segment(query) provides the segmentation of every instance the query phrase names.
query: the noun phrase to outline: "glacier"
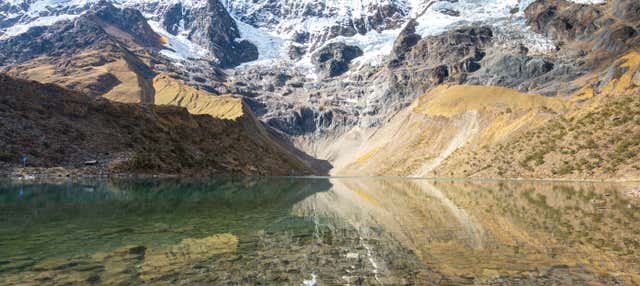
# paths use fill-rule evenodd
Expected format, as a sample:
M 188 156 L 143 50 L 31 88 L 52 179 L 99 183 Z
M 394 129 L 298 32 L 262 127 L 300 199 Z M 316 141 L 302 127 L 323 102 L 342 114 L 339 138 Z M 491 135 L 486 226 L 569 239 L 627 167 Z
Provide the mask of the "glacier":
M 496 27 L 497 32 L 509 30 L 509 36 L 519 40 L 532 50 L 542 52 L 553 47 L 552 43 L 533 33 L 528 32 L 523 17 L 523 10 L 535 0 L 470 0 L 448 1 L 425 0 L 221 0 L 235 20 L 243 38 L 258 47 L 259 57 L 253 64 L 267 63 L 271 60 L 288 60 L 287 52 L 293 44 L 306 48 L 306 55 L 296 61 L 298 66 L 307 66 L 311 53 L 329 43 L 338 42 L 359 46 L 365 54 L 355 61 L 360 64 L 377 65 L 391 49 L 396 38 L 410 18 L 414 18 L 418 21 L 417 33 L 424 37 L 438 34 L 454 28 L 472 23 L 479 23 Z M 0 6 L 0 40 L 16 36 L 35 26 L 46 26 L 62 20 L 74 20 L 101 0 L 5 0 Z M 184 9 L 195 9 L 206 5 L 206 1 L 190 0 L 111 0 L 115 6 L 139 9 L 149 20 L 149 24 L 156 32 L 169 40 L 162 54 L 168 57 L 181 60 L 198 59 L 208 56 L 206 49 L 192 42 L 187 38 L 190 31 L 182 26 L 174 36 L 162 27 L 161 20 L 169 8 L 180 3 Z M 392 19 L 385 19 L 380 23 L 371 23 L 371 17 L 392 6 Z M 337 29 L 355 29 L 359 32 L 333 35 L 331 31 Z M 607 0 L 571 0 L 575 3 L 600 4 Z M 308 37 L 307 42 L 299 43 L 295 38 L 302 34 Z M 362 19 L 364 27 L 354 27 Z

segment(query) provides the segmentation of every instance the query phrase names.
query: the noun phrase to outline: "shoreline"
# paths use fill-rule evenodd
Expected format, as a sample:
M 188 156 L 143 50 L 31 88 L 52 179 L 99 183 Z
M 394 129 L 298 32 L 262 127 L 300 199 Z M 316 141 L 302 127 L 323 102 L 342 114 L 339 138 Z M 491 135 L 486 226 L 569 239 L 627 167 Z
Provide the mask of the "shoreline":
M 121 172 L 112 172 L 101 166 L 71 167 L 19 167 L 11 169 L 0 170 L 0 179 L 15 181 L 63 181 L 89 179 L 149 179 L 182 178 L 186 179 L 190 178 L 203 177 L 202 174 L 180 174 Z M 486 181 L 523 182 L 565 182 L 588 183 L 640 183 L 640 178 L 539 178 L 529 178 L 525 177 L 507 178 L 490 178 L 428 177 L 402 176 L 346 176 L 336 175 L 332 176 L 314 175 L 290 175 L 288 176 L 276 175 L 271 176 L 267 175 L 209 174 L 204 177 L 263 178 L 289 178 L 312 179 L 375 179 L 408 180 L 449 181 L 475 181 L 479 182 Z

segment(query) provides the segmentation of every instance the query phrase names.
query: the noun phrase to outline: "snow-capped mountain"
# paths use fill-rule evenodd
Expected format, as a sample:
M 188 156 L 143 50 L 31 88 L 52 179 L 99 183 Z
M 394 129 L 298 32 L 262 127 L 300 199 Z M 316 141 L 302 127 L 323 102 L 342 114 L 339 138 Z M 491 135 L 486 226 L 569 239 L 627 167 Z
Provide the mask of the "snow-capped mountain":
M 348 148 L 367 143 L 367 138 L 426 93 L 444 86 L 481 86 L 510 88 L 519 92 L 546 96 L 571 95 L 579 102 L 606 88 L 605 84 L 622 73 L 622 64 L 611 62 L 640 43 L 638 26 L 640 5 L 636 0 L 274 0 L 9 0 L 0 2 L 0 72 L 16 77 L 57 84 L 94 96 L 122 102 L 157 103 L 158 77 L 169 77 L 195 89 L 218 95 L 230 94 L 242 98 L 259 119 L 304 153 L 339 164 L 348 163 L 352 153 Z M 546 117 L 550 111 L 540 110 Z
M 524 44 L 531 52 L 553 48 L 549 42 L 535 34 L 529 32 L 523 20 L 523 10 L 535 0 L 251 0 L 6 0 L 0 2 L 0 40 L 17 36 L 36 26 L 47 26 L 59 21 L 75 19 L 102 1 L 109 2 L 119 7 L 133 8 L 143 13 L 152 28 L 167 39 L 164 55 L 177 59 L 202 58 L 224 61 L 226 56 L 215 50 L 220 46 L 228 47 L 227 51 L 243 50 L 232 57 L 245 56 L 244 61 L 278 59 L 284 59 L 306 64 L 310 62 L 312 54 L 325 45 L 335 42 L 341 42 L 359 47 L 364 53 L 357 61 L 371 63 L 388 54 L 401 31 L 411 19 L 417 19 L 416 33 L 422 37 L 430 36 L 473 23 L 493 26 L 498 39 L 502 38 L 514 44 Z M 573 2 L 590 4 L 606 2 L 606 0 L 569 0 Z M 224 66 L 233 66 L 244 60 L 228 61 Z
M 155 0 L 8 0 L 0 2 L 0 39 L 6 39 L 26 32 L 30 27 L 50 25 L 58 21 L 73 20 L 101 1 L 108 1 L 117 6 L 137 9 L 142 12 L 156 32 L 169 39 L 165 55 L 176 58 L 191 58 L 220 57 L 219 53 L 209 53 L 217 45 L 233 45 L 243 39 L 256 46 L 259 54 L 256 58 L 246 43 L 233 47 L 249 51 L 241 54 L 252 59 L 268 60 L 273 58 L 309 62 L 310 54 L 329 42 L 343 42 L 360 47 L 365 53 L 358 61 L 370 62 L 390 51 L 393 43 L 406 23 L 413 18 L 418 20 L 417 33 L 424 37 L 474 22 L 488 22 L 502 28 L 512 25 L 522 18 L 522 12 L 533 0 L 303 0 L 259 0 L 255 1 L 241 0 Z M 545 46 L 540 39 L 533 39 L 531 35 L 521 38 L 529 38 L 531 46 Z M 577 0 L 581 2 L 603 2 L 596 0 Z M 219 32 L 210 31 L 215 27 Z

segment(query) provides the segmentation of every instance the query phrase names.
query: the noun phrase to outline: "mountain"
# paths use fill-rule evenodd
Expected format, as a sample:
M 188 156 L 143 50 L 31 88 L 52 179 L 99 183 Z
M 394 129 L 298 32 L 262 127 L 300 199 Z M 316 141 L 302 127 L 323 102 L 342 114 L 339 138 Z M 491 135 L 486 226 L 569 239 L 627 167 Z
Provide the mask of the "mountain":
M 299 159 L 276 143 L 239 99 L 209 96 L 210 104 L 225 107 L 212 110 L 201 110 L 201 115 L 190 114 L 185 108 L 167 105 L 160 106 L 118 103 L 103 99 L 93 99 L 83 94 L 52 85 L 45 85 L 35 82 L 15 79 L 2 75 L 0 79 L 0 88 L 4 91 L 0 97 L 0 114 L 2 130 L 0 134 L 1 158 L 4 171 L 18 165 L 20 156 L 26 156 L 31 167 L 65 167 L 72 171 L 78 169 L 92 175 L 103 173 L 140 173 L 193 174 L 278 175 L 303 174 L 311 172 Z M 85 162 L 95 160 L 99 166 L 83 168 Z M 159 85 L 169 80 L 161 77 Z
M 604 88 L 615 82 L 635 80 L 633 54 L 640 45 L 639 16 L 640 4 L 632 0 L 455 0 L 314 0 L 294 1 L 272 0 L 216 0 L 198 1 L 176 0 L 10 0 L 0 4 L 0 71 L 16 77 L 58 84 L 96 98 L 102 97 L 118 102 L 180 105 L 194 113 L 218 109 L 209 97 L 232 95 L 242 99 L 278 143 L 318 169 L 333 168 L 333 174 L 372 174 L 478 176 L 635 176 L 634 170 L 626 167 L 596 171 L 591 169 L 557 172 L 565 155 L 546 151 L 546 164 L 530 165 L 528 160 L 506 156 L 526 149 L 538 155 L 536 141 L 520 139 L 554 122 L 570 122 L 587 110 L 597 110 L 615 102 L 615 93 L 633 98 L 637 91 L 632 83 L 622 90 L 608 91 Z M 493 148 L 504 144 L 522 146 L 508 154 Z M 510 162 L 528 161 L 516 167 L 498 163 L 498 157 Z M 441 106 L 456 112 L 432 113 L 432 106 Z M 580 136 L 579 142 L 608 140 Z M 494 162 L 490 169 L 475 160 Z M 634 129 L 619 133 L 634 137 Z
M 345 155 L 346 159 L 334 164 L 336 173 L 345 174 L 497 178 L 506 177 L 552 178 L 557 177 L 583 178 L 638 178 L 640 170 L 635 163 L 638 159 L 640 129 L 637 128 L 638 110 L 637 98 L 640 93 L 640 66 L 638 50 L 637 16 L 629 17 L 625 11 L 638 11 L 639 4 L 629 1 L 613 1 L 607 5 L 581 5 L 563 1 L 537 1 L 526 8 L 526 16 L 533 29 L 544 33 L 559 44 L 555 57 L 545 57 L 549 68 L 538 78 L 528 75 L 524 77 L 534 86 L 524 93 L 512 88 L 490 86 L 442 84 L 432 89 L 414 101 L 410 107 L 394 115 L 390 121 L 380 128 L 370 129 L 363 133 L 367 138 Z M 534 57 L 519 68 L 508 68 L 514 77 L 527 72 Z M 474 74 L 478 75 L 487 67 L 480 67 Z M 513 87 L 507 82 L 500 82 L 502 86 Z M 520 83 L 516 89 L 526 90 Z M 610 15 L 623 16 L 614 20 Z M 497 75 L 494 65 L 492 75 Z

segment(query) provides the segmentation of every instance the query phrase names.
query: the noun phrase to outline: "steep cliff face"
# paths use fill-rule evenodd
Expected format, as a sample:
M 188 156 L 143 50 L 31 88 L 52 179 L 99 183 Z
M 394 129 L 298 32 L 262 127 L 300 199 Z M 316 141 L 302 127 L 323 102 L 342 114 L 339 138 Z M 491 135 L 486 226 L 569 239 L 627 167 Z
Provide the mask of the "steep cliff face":
M 117 103 L 102 99 L 92 99 L 85 95 L 56 86 L 15 79 L 0 75 L 0 116 L 1 120 L 0 143 L 1 148 L 0 159 L 3 171 L 19 164 L 20 156 L 28 156 L 30 166 L 41 167 L 63 166 L 70 168 L 81 167 L 85 161 L 97 160 L 106 172 L 165 173 L 177 174 L 280 175 L 307 174 L 311 172 L 303 163 L 273 140 L 240 100 L 234 101 L 234 119 L 222 119 L 209 115 L 191 115 L 185 108 L 163 105 L 159 106 Z M 211 96 L 211 100 L 233 101 L 229 98 Z
M 252 61 L 258 59 L 258 51 L 256 47 L 247 40 L 240 40 L 241 36 L 237 24 L 219 0 L 208 0 L 201 3 L 184 3 L 177 1 L 170 5 L 163 7 L 164 11 L 158 9 L 158 7 L 143 9 L 148 12 L 154 14 L 154 17 L 161 21 L 163 28 L 173 35 L 177 36 L 181 35 L 186 37 L 189 41 L 209 51 L 217 62 L 223 67 L 233 67 L 244 62 Z M 125 3 L 125 6 L 139 6 L 132 3 Z

